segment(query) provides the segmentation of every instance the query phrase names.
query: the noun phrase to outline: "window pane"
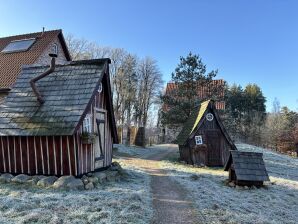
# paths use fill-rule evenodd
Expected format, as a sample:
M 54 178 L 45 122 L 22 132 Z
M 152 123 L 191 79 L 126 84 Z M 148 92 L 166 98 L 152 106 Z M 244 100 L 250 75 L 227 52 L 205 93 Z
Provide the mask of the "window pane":
M 12 52 L 25 51 L 29 49 L 35 41 L 35 39 L 25 39 L 27 40 L 23 40 L 13 41 L 11 42 L 1 51 L 5 53 L 9 52 Z

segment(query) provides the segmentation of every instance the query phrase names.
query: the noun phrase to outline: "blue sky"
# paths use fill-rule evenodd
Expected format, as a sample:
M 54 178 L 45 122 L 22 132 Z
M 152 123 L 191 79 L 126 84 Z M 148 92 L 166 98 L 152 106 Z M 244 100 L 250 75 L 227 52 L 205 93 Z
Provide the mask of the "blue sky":
M 198 1 L 183 0 L 178 1 L 160 0 L 142 1 L 138 0 L 106 1 L 61 1 L 56 0 L 48 1 L 39 1 L 29 0 L 25 1 L 7 0 L 1 0 L 0 27 L 0 36 L 10 35 L 40 31 L 44 26 L 47 30 L 61 28 L 65 34 L 72 34 L 98 43 L 98 44 L 124 48 L 130 52 L 136 54 L 141 57 L 150 56 L 157 59 L 165 81 L 170 81 L 170 75 L 179 61 L 179 56 L 185 56 L 189 51 L 200 54 L 209 69 L 219 69 L 218 78 L 223 78 L 231 84 L 236 83 L 244 86 L 249 83 L 256 83 L 261 87 L 267 99 L 267 110 L 271 110 L 272 102 L 276 96 L 282 104 L 296 111 L 298 107 L 298 17 L 298 1 L 282 0 L 240 0 L 234 1 L 212 0 Z

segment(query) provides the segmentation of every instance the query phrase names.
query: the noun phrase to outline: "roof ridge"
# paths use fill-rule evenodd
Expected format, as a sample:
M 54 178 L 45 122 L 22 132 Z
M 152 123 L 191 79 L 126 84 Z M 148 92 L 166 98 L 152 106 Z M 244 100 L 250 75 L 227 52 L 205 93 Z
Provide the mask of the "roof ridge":
M 110 58 L 103 58 L 99 59 L 95 59 L 81 60 L 65 62 L 64 64 L 57 64 L 54 66 L 59 67 L 60 67 L 76 65 L 93 65 L 91 64 L 96 65 L 101 64 L 105 62 L 111 63 L 110 62 Z M 49 66 L 49 65 L 31 64 L 27 65 L 22 65 L 22 69 L 27 70 L 27 69 L 42 68 L 48 68 Z
M 43 32 L 43 31 L 39 31 L 41 32 L 36 32 L 28 33 L 13 35 L 10 36 L 0 37 L 0 40 L 3 39 L 7 38 L 16 37 L 28 35 L 38 34 L 42 34 Z M 62 29 L 54 29 L 56 30 L 52 30 L 44 31 L 44 32 L 44 33 L 57 32 L 62 32 Z

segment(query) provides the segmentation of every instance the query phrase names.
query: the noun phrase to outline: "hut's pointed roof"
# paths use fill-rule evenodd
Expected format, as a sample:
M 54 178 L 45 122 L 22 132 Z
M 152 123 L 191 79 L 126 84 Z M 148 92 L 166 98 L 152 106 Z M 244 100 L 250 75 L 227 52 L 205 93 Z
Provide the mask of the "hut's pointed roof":
M 216 110 L 213 100 L 208 100 L 203 102 L 197 107 L 193 111 L 183 127 L 176 140 L 178 145 L 182 145 L 186 144 L 187 141 L 193 134 L 202 124 L 206 116 L 205 116 L 209 111 L 213 113 L 215 118 L 218 123 L 220 129 L 225 137 L 232 147 L 234 149 L 236 149 L 236 147 L 231 139 L 228 134 L 224 127 Z
M 225 172 L 229 170 L 233 163 L 233 168 L 235 171 L 237 178 L 237 180 L 244 181 L 269 181 L 269 177 L 263 159 L 263 154 L 261 153 L 252 152 L 236 151 L 231 151 L 231 153 L 227 162 L 224 168 Z

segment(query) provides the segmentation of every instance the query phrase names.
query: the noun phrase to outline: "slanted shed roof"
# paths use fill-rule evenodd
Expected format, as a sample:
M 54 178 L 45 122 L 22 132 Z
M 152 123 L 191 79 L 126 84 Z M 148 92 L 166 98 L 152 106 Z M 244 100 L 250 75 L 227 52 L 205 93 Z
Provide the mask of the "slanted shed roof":
M 92 100 L 107 68 L 107 63 L 109 63 L 109 59 L 99 59 L 97 60 L 91 60 L 72 62 L 65 65 L 57 65 L 54 72 L 50 74 L 36 83 L 37 87 L 45 100 L 44 104 L 40 105 L 30 86 L 30 80 L 44 72 L 49 67 L 41 66 L 36 66 L 24 67 L 12 90 L 11 90 L 4 103 L 0 105 L 0 136 L 32 136 L 37 135 L 41 136 L 52 135 L 72 135 L 75 131 Z M 113 119 L 113 114 L 110 115 Z
M 57 38 L 60 40 L 66 59 L 70 61 L 71 59 L 70 55 L 68 50 L 61 30 L 52 30 L 50 31 L 40 32 L 6 37 L 0 38 L 0 84 L 0 88 L 10 88 L 15 82 L 17 78 L 21 71 L 21 66 L 35 63 L 37 59 L 41 56 L 44 51 L 49 45 L 51 43 Z M 35 42 L 28 50 L 24 51 L 8 53 L 1 52 L 11 41 L 22 40 L 26 39 L 30 39 L 35 37 Z
M 267 173 L 263 159 L 263 154 L 261 153 L 251 152 L 235 151 L 231 151 L 231 153 L 227 162 L 224 169 L 226 171 L 228 171 L 232 164 L 235 171 L 236 177 L 237 175 L 237 180 L 244 181 L 269 181 L 268 173 Z
M 196 107 L 186 122 L 181 131 L 177 137 L 177 144 L 182 145 L 184 145 L 187 141 L 198 129 L 202 124 L 208 111 L 212 112 L 214 115 L 214 117 L 217 121 L 220 129 L 223 134 L 233 149 L 237 149 L 233 142 L 226 131 L 224 127 L 216 110 L 216 108 L 213 100 L 203 101 L 198 107 Z

